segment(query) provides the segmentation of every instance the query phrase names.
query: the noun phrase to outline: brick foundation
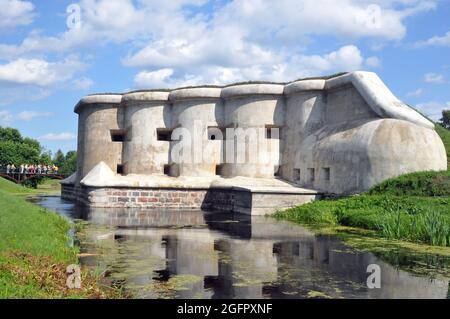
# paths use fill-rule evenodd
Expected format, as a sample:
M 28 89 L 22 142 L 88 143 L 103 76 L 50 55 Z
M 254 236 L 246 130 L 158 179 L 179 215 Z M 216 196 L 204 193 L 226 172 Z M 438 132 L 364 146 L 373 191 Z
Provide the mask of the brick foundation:
M 230 188 L 192 189 L 175 189 L 153 188 L 144 189 L 114 188 L 101 188 L 83 187 L 64 184 L 62 187 L 62 198 L 80 203 L 90 207 L 103 208 L 131 208 L 154 209 L 193 210 L 217 210 L 258 215 L 275 212 L 276 210 L 312 201 L 319 196 L 315 194 L 279 193 L 263 192 L 265 193 L 251 192 L 250 190 Z

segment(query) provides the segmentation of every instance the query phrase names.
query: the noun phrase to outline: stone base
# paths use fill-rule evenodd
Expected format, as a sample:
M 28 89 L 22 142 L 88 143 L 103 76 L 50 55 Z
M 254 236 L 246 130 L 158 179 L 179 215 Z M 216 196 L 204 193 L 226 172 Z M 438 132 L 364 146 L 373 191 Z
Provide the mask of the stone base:
M 62 184 L 62 198 L 80 203 L 89 207 L 108 208 L 126 208 L 192 210 L 216 210 L 253 215 L 262 215 L 271 214 L 277 211 L 307 203 L 319 198 L 320 194 L 314 191 L 307 191 L 303 189 L 295 189 L 267 188 L 261 189 L 238 187 L 222 188 L 196 189 L 133 188 L 97 188 Z

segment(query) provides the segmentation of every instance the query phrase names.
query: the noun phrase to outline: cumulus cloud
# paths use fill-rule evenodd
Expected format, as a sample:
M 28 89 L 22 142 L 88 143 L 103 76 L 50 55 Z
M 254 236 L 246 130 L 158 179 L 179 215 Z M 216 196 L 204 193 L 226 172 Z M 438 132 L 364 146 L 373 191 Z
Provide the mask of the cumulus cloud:
M 446 82 L 446 81 L 443 75 L 435 73 L 428 73 L 424 75 L 424 80 L 426 83 L 437 84 L 442 84 Z
M 143 54 L 164 59 L 164 52 L 183 48 L 185 57 L 195 58 L 194 54 L 203 48 L 214 51 L 214 44 L 219 58 L 225 59 L 229 56 L 220 53 L 222 48 L 228 45 L 238 45 L 237 51 L 249 49 L 260 49 L 271 43 L 275 46 L 288 45 L 294 48 L 311 36 L 320 35 L 331 35 L 339 38 L 348 37 L 353 39 L 362 38 L 371 38 L 386 41 L 402 39 L 407 31 L 403 21 L 409 16 L 435 8 L 437 0 L 344 0 L 340 1 L 318 0 L 281 0 L 273 1 L 251 0 L 238 0 L 214 3 L 214 12 L 206 15 L 202 8 L 209 1 L 203 0 L 141 0 L 136 2 L 131 0 L 112 1 L 102 0 L 81 0 L 79 4 L 81 9 L 81 23 L 79 28 L 74 28 L 54 36 L 45 36 L 35 30 L 18 45 L 0 45 L 0 57 L 4 57 L 33 52 L 46 52 L 50 51 L 65 52 L 88 44 L 133 42 L 143 49 Z M 170 54 L 165 60 L 170 62 Z M 150 48 L 156 48 L 153 53 Z
M 406 29 L 402 21 L 408 16 L 434 8 L 435 1 L 359 1 L 347 0 L 338 2 L 322 0 L 306 1 L 283 0 L 275 1 L 247 0 L 235 0 L 226 4 L 215 12 L 212 18 L 196 16 L 190 20 L 180 9 L 171 22 L 155 27 L 157 31 L 150 41 L 144 41 L 121 61 L 125 66 L 145 69 L 136 75 L 135 82 L 137 86 L 170 86 L 208 83 L 221 84 L 235 81 L 260 79 L 264 80 L 287 81 L 300 77 L 327 73 L 335 71 L 352 71 L 364 67 L 377 68 L 381 66 L 380 58 L 374 56 L 364 59 L 358 47 L 351 45 L 341 47 L 329 53 L 315 54 L 307 54 L 305 49 L 309 37 L 320 35 L 329 35 L 341 38 L 372 38 L 381 41 L 397 40 L 404 37 Z
M 249 80 L 254 80 L 289 81 L 301 77 L 305 77 L 313 75 L 343 71 L 352 71 L 360 69 L 362 67 L 364 60 L 360 51 L 356 46 L 350 45 L 342 47 L 335 51 L 322 55 L 307 55 L 297 54 L 289 56 L 280 55 L 275 59 L 266 61 L 263 57 L 253 64 L 242 63 L 235 66 L 224 66 L 219 62 L 215 65 L 209 65 L 205 66 L 199 61 L 182 67 L 184 72 L 176 72 L 171 68 L 162 68 L 151 71 L 141 71 L 136 75 L 134 80 L 137 87 L 156 87 L 160 88 L 195 85 L 206 84 L 213 84 L 220 85 Z M 156 63 L 149 66 L 160 66 Z M 205 55 L 205 59 L 213 58 Z M 249 56 L 253 55 L 250 51 Z M 246 60 L 251 57 L 245 57 Z
M 72 133 L 65 132 L 63 133 L 49 133 L 38 138 L 38 140 L 57 141 L 68 141 L 76 139 L 76 135 Z
M 0 31 L 4 31 L 14 27 L 26 25 L 30 24 L 33 20 L 34 14 L 34 6 L 31 2 L 27 1 L 13 0 L 0 0 Z
M 13 118 L 13 114 L 10 111 L 6 110 L 0 110 L 0 124 L 3 125 L 8 125 L 12 122 Z
M 33 85 L 41 87 L 47 87 L 70 80 L 75 74 L 85 68 L 85 64 L 76 57 L 72 56 L 61 61 L 55 62 L 49 62 L 43 59 L 30 59 L 22 58 L 0 65 L 0 82 L 12 85 Z
M 81 77 L 83 78 L 79 78 L 72 81 L 73 84 L 76 89 L 85 90 L 86 90 L 90 88 L 94 85 L 94 81 L 92 79 L 85 77 Z
M 334 48 L 327 52 L 308 52 L 307 47 L 315 36 L 331 36 L 352 43 L 357 39 L 367 38 L 380 43 L 402 39 L 406 32 L 404 20 L 412 15 L 435 8 L 437 0 L 344 0 L 340 1 L 318 0 L 280 0 L 274 1 L 252 0 L 238 0 L 213 2 L 204 0 L 124 0 L 118 1 L 96 0 L 80 0 L 79 4 L 81 9 L 81 23 L 79 28 L 74 28 L 60 34 L 49 36 L 33 30 L 20 44 L 0 44 L 0 58 L 8 59 L 12 65 L 0 66 L 0 80 L 23 83 L 37 83 L 40 78 L 49 85 L 55 82 L 54 64 L 48 65 L 38 57 L 32 64 L 40 64 L 40 73 L 33 69 L 26 75 L 10 75 L 17 69 L 28 70 L 24 61 L 18 61 L 18 56 L 40 55 L 53 52 L 64 53 L 80 48 L 112 43 L 128 44 L 130 50 L 122 60 L 123 66 L 139 68 L 133 82 L 138 87 L 159 87 L 202 84 L 207 83 L 221 84 L 245 80 L 263 80 L 286 81 L 301 77 L 339 71 L 352 71 L 366 66 L 374 68 L 382 64 L 377 57 L 364 58 L 358 47 L 349 45 Z M 69 73 L 68 80 L 81 89 L 89 88 L 92 82 L 73 79 L 74 72 Z M 214 12 L 208 11 L 213 6 Z
M 21 121 L 26 121 L 28 122 L 40 117 L 50 117 L 54 115 L 53 113 L 49 112 L 27 111 L 23 111 L 18 113 L 14 113 L 8 110 L 0 110 L 0 124 L 4 125 L 8 125 L 18 120 Z
M 29 111 L 23 111 L 19 113 L 18 113 L 16 117 L 18 119 L 24 121 L 30 121 L 36 118 L 43 117 L 50 117 L 54 115 L 52 112 L 47 112 Z
M 381 67 L 382 63 L 380 59 L 378 57 L 374 56 L 367 58 L 365 62 L 368 67 L 373 68 L 377 68 Z
M 162 69 L 154 71 L 141 71 L 136 75 L 134 80 L 135 84 L 139 87 L 156 87 L 163 88 L 167 87 L 167 81 L 173 74 L 175 70 L 168 68 L 164 68 L 166 69 Z
M 450 31 L 445 34 L 446 35 L 440 36 L 435 36 L 425 41 L 419 42 L 415 45 L 420 46 L 449 46 L 450 48 Z

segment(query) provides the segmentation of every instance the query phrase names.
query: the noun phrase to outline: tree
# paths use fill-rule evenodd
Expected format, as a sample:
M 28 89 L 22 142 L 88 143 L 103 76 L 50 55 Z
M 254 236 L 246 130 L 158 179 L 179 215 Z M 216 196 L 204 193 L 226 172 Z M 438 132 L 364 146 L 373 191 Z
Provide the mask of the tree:
M 40 144 L 37 140 L 26 137 L 22 140 L 23 143 L 28 145 L 34 148 L 40 152 L 41 152 L 42 148 Z
M 70 175 L 76 171 L 77 161 L 77 151 L 70 151 L 65 154 L 59 149 L 52 158 L 52 152 L 44 149 L 37 140 L 26 137 L 22 137 L 21 133 L 16 129 L 12 128 L 6 128 L 0 127 L 0 166 L 3 170 L 9 164 L 13 164 L 17 167 L 22 164 L 30 164 L 55 165 L 59 167 L 59 173 L 66 175 Z
M 52 165 L 53 163 L 52 159 L 52 155 L 51 151 L 44 151 L 41 155 L 39 162 L 40 164 L 45 165 Z
M 40 158 L 39 150 L 27 144 L 23 143 L 19 143 L 11 141 L 0 141 L 0 166 L 4 167 L 9 164 L 14 164 L 17 166 L 21 164 L 27 164 L 38 163 Z
M 21 134 L 17 129 L 0 127 L 0 165 L 4 167 L 9 164 L 13 164 L 17 166 L 21 164 L 35 164 L 39 161 L 41 152 L 41 146 L 39 142 L 30 138 L 23 138 Z
M 11 128 L 4 128 L 0 126 L 0 141 L 6 141 L 19 142 L 19 143 L 23 142 L 23 140 L 21 134 L 17 129 Z
M 66 175 L 70 175 L 74 173 L 76 171 L 77 167 L 77 152 L 75 151 L 70 151 L 66 154 L 64 163 L 61 165 L 60 169 L 60 173 Z
M 443 110 L 442 113 L 442 118 L 440 120 L 442 126 L 448 129 L 450 129 L 450 110 Z
M 59 149 L 58 150 L 55 154 L 54 159 L 53 157 L 53 162 L 56 166 L 61 167 L 62 167 L 65 161 L 65 157 L 63 152 Z

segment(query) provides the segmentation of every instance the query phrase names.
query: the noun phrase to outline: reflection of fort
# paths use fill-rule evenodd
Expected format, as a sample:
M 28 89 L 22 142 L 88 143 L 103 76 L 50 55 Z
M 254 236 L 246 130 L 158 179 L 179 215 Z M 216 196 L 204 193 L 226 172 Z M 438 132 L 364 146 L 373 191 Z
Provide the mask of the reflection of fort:
M 448 282 L 417 277 L 395 268 L 372 255 L 351 250 L 335 239 L 325 236 L 316 237 L 301 227 L 260 217 L 239 216 L 231 220 L 216 214 L 204 214 L 197 212 L 164 212 L 165 220 L 156 218 L 153 212 L 147 212 L 146 223 L 149 218 L 159 222 L 143 229 L 123 227 L 117 222 L 125 218 L 121 213 L 104 215 L 100 212 L 95 212 L 93 221 L 118 226 L 113 235 L 98 242 L 114 251 L 113 258 L 98 261 L 108 264 L 112 273 L 117 272 L 116 283 L 130 288 L 139 287 L 139 297 L 160 298 L 160 286 L 175 290 L 176 298 L 305 298 L 312 290 L 334 298 L 447 298 Z M 381 268 L 381 289 L 369 290 L 366 286 L 368 264 L 378 264 Z M 127 209 L 126 214 L 135 215 Z M 182 282 L 179 288 L 177 279 Z

